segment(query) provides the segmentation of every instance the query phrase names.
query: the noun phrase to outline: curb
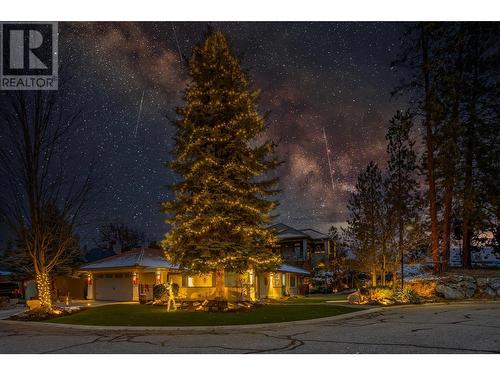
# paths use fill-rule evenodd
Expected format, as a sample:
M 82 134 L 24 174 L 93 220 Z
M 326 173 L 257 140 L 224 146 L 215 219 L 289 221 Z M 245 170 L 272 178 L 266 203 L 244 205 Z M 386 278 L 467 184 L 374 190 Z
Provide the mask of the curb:
M 6 320 L 2 320 L 0 324 L 19 325 L 23 325 L 33 327 L 45 327 L 43 328 L 53 327 L 80 330 L 111 331 L 147 331 L 168 332 L 191 331 L 211 332 L 218 331 L 239 330 L 277 328 L 287 326 L 296 326 L 327 322 L 331 322 L 350 319 L 356 317 L 401 308 L 417 308 L 420 306 L 437 306 L 455 304 L 475 304 L 476 302 L 498 304 L 500 301 L 491 300 L 477 301 L 469 300 L 467 301 L 437 302 L 433 303 L 425 303 L 417 305 L 402 305 L 367 308 L 355 312 L 327 317 L 313 319 L 271 323 L 236 325 L 210 326 L 107 326 L 81 325 L 57 323 Z
M 13 325 L 24 325 L 32 327 L 53 327 L 80 330 L 113 331 L 157 331 L 166 332 L 170 331 L 174 332 L 181 331 L 215 331 L 228 330 L 276 328 L 293 325 L 305 325 L 309 324 L 334 321 L 353 318 L 362 315 L 367 315 L 376 312 L 382 311 L 385 307 L 365 309 L 360 311 L 327 317 L 313 319 L 271 323 L 236 325 L 210 326 L 107 326 L 81 325 L 57 323 L 5 320 L 1 322 Z

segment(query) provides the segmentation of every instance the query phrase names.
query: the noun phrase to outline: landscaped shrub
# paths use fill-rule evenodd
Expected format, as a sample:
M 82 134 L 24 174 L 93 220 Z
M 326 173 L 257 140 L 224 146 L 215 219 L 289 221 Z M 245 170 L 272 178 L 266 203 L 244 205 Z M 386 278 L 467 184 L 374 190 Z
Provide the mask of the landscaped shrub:
M 179 293 L 179 289 L 180 289 L 178 284 L 176 283 L 172 283 L 172 291 L 175 297 L 177 297 Z
M 162 298 L 165 294 L 167 290 L 167 289 L 166 285 L 162 284 L 158 284 L 153 286 L 153 296 L 155 300 L 158 300 Z
M 394 300 L 398 302 L 403 303 L 417 304 L 421 302 L 421 300 L 419 296 L 416 291 L 410 288 L 406 288 L 402 289 L 398 289 L 394 294 Z
M 169 292 L 169 288 L 168 284 L 158 284 L 153 286 L 153 296 L 155 300 L 158 300 L 163 298 L 167 296 Z M 173 282 L 172 287 L 172 291 L 174 296 L 177 297 L 179 293 L 179 285 Z
M 378 288 L 373 288 L 371 291 L 371 300 L 375 301 L 392 300 L 394 296 L 394 293 L 392 289 L 384 287 L 376 287 Z

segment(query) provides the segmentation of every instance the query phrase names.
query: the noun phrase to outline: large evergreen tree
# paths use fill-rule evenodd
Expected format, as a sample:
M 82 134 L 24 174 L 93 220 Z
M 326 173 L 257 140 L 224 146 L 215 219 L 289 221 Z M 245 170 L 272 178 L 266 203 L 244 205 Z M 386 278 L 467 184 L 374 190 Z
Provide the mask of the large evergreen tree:
M 232 52 L 224 35 L 220 31 L 209 30 L 203 42 L 194 49 L 189 64 L 189 73 L 191 80 L 184 94 L 184 105 L 176 110 L 180 118 L 175 122 L 177 128 L 176 143 L 174 151 L 175 160 L 170 163 L 170 167 L 183 178 L 172 186 L 176 198 L 163 204 L 163 211 L 171 216 L 167 221 L 172 226 L 162 243 L 170 260 L 197 273 L 216 271 L 217 298 L 223 296 L 223 270 L 241 272 L 251 269 L 270 269 L 279 264 L 280 258 L 273 251 L 276 241 L 275 233 L 266 228 L 272 219 L 271 212 L 278 204 L 271 196 L 276 193 L 277 178 L 264 178 L 265 173 L 273 170 L 279 163 L 273 155 L 274 146 L 271 142 L 257 143 L 265 130 L 265 119 L 257 110 L 258 91 L 250 90 L 248 77 L 240 66 L 239 60 Z

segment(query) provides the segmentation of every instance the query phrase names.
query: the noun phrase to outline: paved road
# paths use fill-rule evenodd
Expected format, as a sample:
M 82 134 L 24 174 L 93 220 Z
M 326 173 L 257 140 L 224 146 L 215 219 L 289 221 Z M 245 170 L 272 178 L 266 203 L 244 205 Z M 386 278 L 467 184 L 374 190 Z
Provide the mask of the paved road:
M 500 302 L 477 302 L 418 306 L 414 307 L 390 308 L 343 320 L 289 324 L 264 328 L 244 328 L 168 331 L 121 331 L 87 329 L 83 330 L 26 323 L 0 321 L 0 353 L 500 353 Z

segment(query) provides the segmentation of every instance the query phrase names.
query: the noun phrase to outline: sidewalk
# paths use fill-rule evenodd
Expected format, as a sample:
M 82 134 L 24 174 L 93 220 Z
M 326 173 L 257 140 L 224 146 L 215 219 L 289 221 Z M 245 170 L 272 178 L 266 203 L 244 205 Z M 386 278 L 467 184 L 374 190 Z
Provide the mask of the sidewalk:
M 0 309 L 0 320 L 6 319 L 10 317 L 18 314 L 24 311 L 25 311 L 26 308 L 24 306 L 16 305 L 17 306 L 9 309 Z

